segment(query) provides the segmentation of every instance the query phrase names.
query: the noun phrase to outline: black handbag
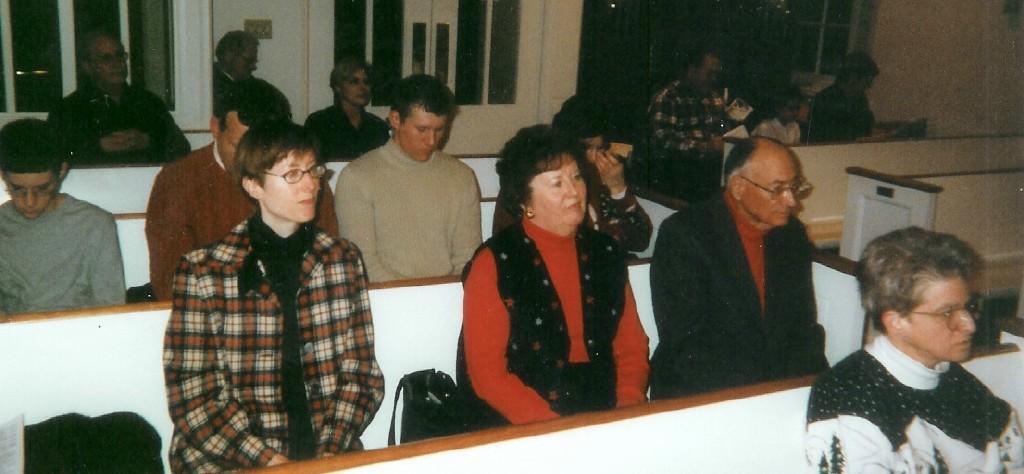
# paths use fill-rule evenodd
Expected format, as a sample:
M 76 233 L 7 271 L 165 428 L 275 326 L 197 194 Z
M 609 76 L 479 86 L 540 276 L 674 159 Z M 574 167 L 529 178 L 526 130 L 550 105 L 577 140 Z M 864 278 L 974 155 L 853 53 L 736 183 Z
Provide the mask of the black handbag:
M 396 411 L 399 397 L 402 397 L 404 406 L 401 422 L 401 443 L 468 432 L 472 429 L 463 399 L 452 378 L 446 373 L 432 369 L 427 369 L 407 374 L 401 379 L 396 390 L 388 439 L 388 446 L 395 446 Z

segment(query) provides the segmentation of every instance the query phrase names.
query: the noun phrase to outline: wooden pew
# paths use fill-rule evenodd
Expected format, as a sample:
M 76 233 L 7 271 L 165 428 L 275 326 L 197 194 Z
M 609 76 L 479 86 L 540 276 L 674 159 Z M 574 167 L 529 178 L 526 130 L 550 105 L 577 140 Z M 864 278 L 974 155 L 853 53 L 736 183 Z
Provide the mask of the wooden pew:
M 26 424 L 37 423 L 64 413 L 77 412 L 91 417 L 119 410 L 136 412 L 150 423 L 161 436 L 164 454 L 168 450 L 172 426 L 168 415 L 162 368 L 162 340 L 169 312 L 168 304 L 138 304 L 122 306 L 95 308 L 87 310 L 19 315 L 0 325 L 0 420 L 5 421 L 19 414 L 24 414 Z
M 806 404 L 813 377 L 803 377 L 737 388 L 599 413 L 587 414 L 517 427 L 507 427 L 407 444 L 382 450 L 373 450 L 260 470 L 269 473 L 326 473 L 341 472 L 367 474 L 422 472 L 468 473 L 487 472 L 503 473 L 564 471 L 597 473 L 646 472 L 726 472 L 789 473 L 805 471 L 803 439 Z M 1019 412 L 1024 413 L 1024 379 L 1005 375 L 1024 373 L 1024 353 L 1016 345 L 981 354 L 964 366 Z
M 0 325 L 0 379 L 4 381 L 0 389 L 0 421 L 24 411 L 28 423 L 34 423 L 67 411 L 79 411 L 90 416 L 116 410 L 137 411 L 158 429 L 166 444 L 171 433 L 162 381 L 162 337 L 169 311 L 168 303 L 99 308 L 79 311 L 20 315 Z M 396 383 L 403 374 L 426 368 L 435 368 L 454 375 L 456 343 L 461 326 L 462 287 L 453 276 L 371 285 L 370 298 L 374 318 L 377 358 L 386 379 L 385 407 L 379 412 L 363 435 L 364 444 L 369 448 L 385 447 L 390 421 L 389 409 Z M 829 334 L 860 326 L 858 320 L 848 320 L 849 306 L 842 302 L 852 298 L 840 294 L 856 288 L 850 282 L 842 283 L 842 273 L 821 263 L 815 263 L 816 283 L 831 286 L 817 291 L 822 323 Z M 642 325 L 649 336 L 651 353 L 657 345 L 658 339 L 651 301 L 648 262 L 643 259 L 628 268 Z M 829 336 L 827 351 L 831 362 L 860 347 L 847 339 Z
M 149 270 L 149 263 L 148 242 L 145 232 L 145 221 L 146 217 L 144 213 L 132 213 L 130 214 L 118 214 L 114 216 L 122 259 L 126 286 L 130 288 L 146 284 L 150 281 Z

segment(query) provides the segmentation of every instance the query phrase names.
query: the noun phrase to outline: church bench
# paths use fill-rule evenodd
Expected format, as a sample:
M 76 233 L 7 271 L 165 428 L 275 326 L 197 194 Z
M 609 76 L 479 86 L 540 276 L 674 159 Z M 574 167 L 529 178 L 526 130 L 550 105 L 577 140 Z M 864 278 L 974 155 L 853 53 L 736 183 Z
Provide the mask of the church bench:
M 598 473 L 643 472 L 722 472 L 780 474 L 805 471 L 803 440 L 806 407 L 813 376 L 809 376 L 735 388 L 599 413 L 586 414 L 522 426 L 497 428 L 473 433 L 416 442 L 382 450 L 373 450 L 265 469 L 266 473 L 335 473 L 383 474 L 417 472 L 475 473 L 480 472 L 510 473 L 559 471 Z M 1024 408 L 1024 378 L 1005 376 L 1024 372 L 1024 354 L 1018 346 L 1005 346 L 979 355 L 964 365 L 997 395 L 1011 403 L 1020 414 Z
M 118 410 L 137 411 L 156 427 L 167 445 L 171 431 L 162 379 L 162 337 L 170 310 L 168 303 L 151 303 L 63 312 L 16 315 L 0 325 L 0 402 L 0 421 L 23 412 L 29 424 L 72 410 L 92 415 Z M 432 367 L 454 375 L 456 346 L 461 324 L 462 286 L 453 276 L 370 285 L 370 301 L 374 317 L 376 354 L 386 381 L 385 403 L 362 437 L 367 448 L 385 447 L 390 417 L 390 405 L 397 382 L 405 373 Z M 817 291 L 822 322 L 830 336 L 827 350 L 830 362 L 858 348 L 863 317 L 847 321 L 849 309 L 841 292 L 857 291 L 849 280 L 842 284 L 844 273 L 821 263 L 815 263 L 815 273 L 823 276 L 814 283 L 830 286 Z M 649 264 L 644 259 L 628 267 L 642 325 L 649 336 L 651 353 L 658 343 L 650 297 Z M 836 331 L 845 331 L 852 326 L 857 337 L 832 337 Z

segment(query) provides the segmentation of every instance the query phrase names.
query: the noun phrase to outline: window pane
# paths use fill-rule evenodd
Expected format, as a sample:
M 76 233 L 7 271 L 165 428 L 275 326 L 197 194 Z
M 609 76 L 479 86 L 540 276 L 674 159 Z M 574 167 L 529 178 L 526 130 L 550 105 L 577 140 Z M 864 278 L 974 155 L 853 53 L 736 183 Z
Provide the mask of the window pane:
M 170 110 L 174 110 L 173 53 L 173 36 L 172 13 L 170 0 L 129 0 L 128 5 L 129 20 L 130 66 L 132 85 L 139 87 L 143 87 L 164 100 Z
M 412 59 L 411 74 L 423 74 L 425 71 L 426 49 L 426 24 L 421 22 L 413 23 L 412 36 Z
M 515 103 L 519 37 L 520 11 L 518 0 L 494 0 L 492 10 L 490 61 L 488 91 L 488 104 L 506 104 Z
M 815 72 L 819 33 L 819 28 L 815 25 L 799 25 L 794 28 L 793 39 L 793 68 L 798 71 Z
M 362 59 L 366 57 L 366 3 L 362 0 L 335 0 L 335 26 L 334 30 L 335 42 L 334 58 L 336 62 L 347 57 L 353 57 Z
M 3 49 L 4 48 L 0 47 L 0 112 L 7 112 L 6 101 L 6 94 L 5 71 L 5 62 L 3 53 Z M 4 29 L 0 28 L 0 38 L 3 38 L 3 30 Z
M 373 7 L 373 53 L 372 60 L 374 67 L 374 82 L 373 105 L 391 105 L 395 85 L 401 78 L 402 55 L 403 9 L 402 0 L 374 0 Z
M 853 4 L 853 0 L 829 0 L 828 9 L 826 17 L 826 23 L 847 25 L 850 23 L 851 19 Z
M 822 56 L 821 73 L 835 75 L 838 71 L 844 57 L 847 53 L 849 37 L 849 28 L 845 27 L 826 27 Z
M 447 24 L 440 23 L 436 25 L 436 30 L 434 72 L 435 77 L 443 83 L 447 84 L 449 75 L 449 64 L 450 26 Z
M 825 0 L 790 0 L 790 11 L 793 16 L 792 20 L 802 22 L 820 22 L 822 18 Z
M 44 112 L 49 110 L 51 105 L 60 99 L 62 95 L 60 53 L 60 42 L 56 1 L 22 0 L 11 0 L 10 5 L 15 97 L 15 110 L 25 112 Z
M 458 104 L 481 104 L 483 79 L 486 2 L 478 0 L 459 0 L 458 13 L 458 29 L 456 67 L 455 89 L 454 93 Z

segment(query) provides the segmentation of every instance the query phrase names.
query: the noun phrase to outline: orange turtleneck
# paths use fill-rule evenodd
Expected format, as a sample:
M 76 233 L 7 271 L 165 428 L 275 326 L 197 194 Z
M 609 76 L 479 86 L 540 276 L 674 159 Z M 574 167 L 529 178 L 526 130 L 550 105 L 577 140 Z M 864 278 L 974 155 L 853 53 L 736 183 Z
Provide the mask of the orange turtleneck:
M 463 323 L 467 370 L 477 395 L 515 425 L 558 417 L 544 399 L 508 370 L 506 350 L 510 333 L 509 317 L 500 297 L 497 284 L 497 270 L 493 254 L 486 248 L 475 257 L 465 284 Z M 563 310 L 570 341 L 569 361 L 586 363 L 589 359 L 583 340 L 583 311 L 575 237 L 562 237 L 546 231 L 524 218 L 524 232 L 534 241 L 550 275 Z M 626 283 L 624 311 L 613 344 L 617 381 L 617 406 L 633 405 L 645 399 L 648 374 L 648 340 L 639 321 L 632 291 Z
M 760 303 L 762 316 L 764 315 L 765 303 L 765 270 L 764 247 L 764 236 L 766 232 L 753 226 L 743 214 L 734 198 L 726 190 L 725 195 L 725 201 L 735 224 L 743 246 L 747 261 L 757 289 Z

